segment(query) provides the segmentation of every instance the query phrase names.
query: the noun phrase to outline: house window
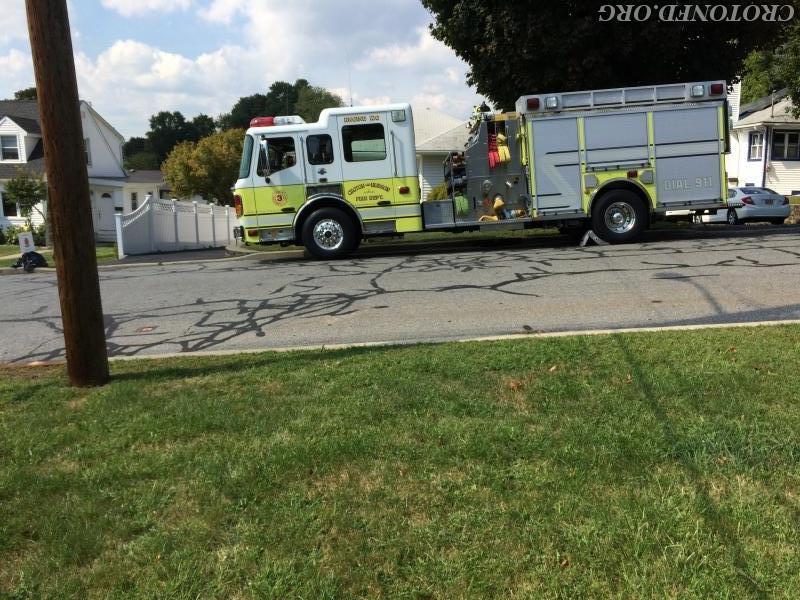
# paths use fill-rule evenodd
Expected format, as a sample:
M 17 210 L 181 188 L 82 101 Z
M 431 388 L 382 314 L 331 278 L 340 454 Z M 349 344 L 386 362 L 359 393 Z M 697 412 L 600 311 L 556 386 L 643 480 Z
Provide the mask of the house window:
M 16 203 L 8 202 L 2 193 L 0 193 L 0 210 L 3 212 L 0 212 L 0 216 L 10 217 L 14 217 L 18 216 L 18 208 Z
M 383 125 L 378 123 L 359 125 L 349 125 L 342 127 L 342 138 L 344 150 L 344 157 L 347 162 L 359 162 L 384 160 L 386 156 L 386 145 Z
M 800 132 L 796 132 L 776 131 L 773 136 L 772 147 L 772 156 L 773 160 L 800 160 Z
M 751 132 L 749 135 L 749 149 L 748 160 L 761 160 L 763 157 L 764 136 L 763 132 Z
M 19 153 L 17 136 L 0 136 L 0 160 L 19 160 Z
M 93 163 L 91 162 L 91 158 L 90 139 L 88 138 L 84 138 L 85 151 L 86 163 L 89 167 Z
M 131 192 L 130 196 L 131 200 L 131 211 L 135 211 L 138 207 L 138 192 Z

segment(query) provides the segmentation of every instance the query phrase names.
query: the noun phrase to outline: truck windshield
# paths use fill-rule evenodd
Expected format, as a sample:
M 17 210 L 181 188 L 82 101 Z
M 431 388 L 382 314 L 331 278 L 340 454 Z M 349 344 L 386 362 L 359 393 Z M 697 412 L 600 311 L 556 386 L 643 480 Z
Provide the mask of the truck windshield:
M 239 178 L 241 179 L 249 177 L 253 152 L 254 140 L 252 136 L 246 135 L 245 137 L 239 172 Z

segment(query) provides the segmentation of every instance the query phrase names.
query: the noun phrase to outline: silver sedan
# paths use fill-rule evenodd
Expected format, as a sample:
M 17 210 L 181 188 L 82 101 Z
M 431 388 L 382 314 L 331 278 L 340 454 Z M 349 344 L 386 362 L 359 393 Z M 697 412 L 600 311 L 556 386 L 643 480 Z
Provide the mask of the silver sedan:
M 726 211 L 718 210 L 716 215 L 702 215 L 702 222 L 707 223 L 726 222 L 731 225 L 751 221 L 765 221 L 775 224 L 782 224 L 790 214 L 791 209 L 788 198 L 768 188 L 758 187 L 738 187 L 728 190 L 728 202 L 734 206 L 741 205 L 736 208 L 730 208 Z

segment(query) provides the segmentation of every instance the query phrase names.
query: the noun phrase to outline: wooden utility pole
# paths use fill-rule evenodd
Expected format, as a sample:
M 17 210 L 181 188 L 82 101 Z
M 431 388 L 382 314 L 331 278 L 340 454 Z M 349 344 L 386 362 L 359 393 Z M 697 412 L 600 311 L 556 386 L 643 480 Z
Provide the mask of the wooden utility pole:
M 102 385 L 108 381 L 109 372 L 92 221 L 87 168 L 85 156 L 75 69 L 66 0 L 26 0 L 27 17 L 37 90 L 49 195 L 48 210 L 53 233 L 54 249 L 69 378 L 72 385 L 81 386 Z

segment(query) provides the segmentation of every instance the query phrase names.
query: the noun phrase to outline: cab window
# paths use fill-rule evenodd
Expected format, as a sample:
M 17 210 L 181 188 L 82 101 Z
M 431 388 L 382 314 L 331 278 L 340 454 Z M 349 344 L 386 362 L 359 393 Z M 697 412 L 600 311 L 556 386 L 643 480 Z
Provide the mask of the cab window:
M 285 137 L 281 138 L 267 138 L 268 146 L 269 174 L 273 174 L 292 167 L 296 164 L 296 155 L 294 139 L 290 137 Z M 265 175 L 265 157 L 263 151 L 259 151 L 259 160 L 257 172 L 261 176 Z
M 239 175 L 239 179 L 241 179 L 249 177 L 250 173 L 252 158 L 254 143 L 253 137 L 246 134 L 244 142 L 242 155 L 240 163 Z M 135 193 L 131 194 L 133 199 Z
M 386 157 L 386 145 L 383 125 L 378 123 L 371 124 L 347 125 L 342 127 L 342 136 L 344 157 L 347 162 L 383 161 Z
M 326 134 L 308 136 L 306 143 L 307 147 L 309 165 L 315 165 L 331 164 L 333 161 L 333 146 L 331 136 Z

